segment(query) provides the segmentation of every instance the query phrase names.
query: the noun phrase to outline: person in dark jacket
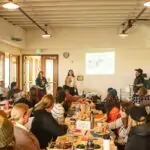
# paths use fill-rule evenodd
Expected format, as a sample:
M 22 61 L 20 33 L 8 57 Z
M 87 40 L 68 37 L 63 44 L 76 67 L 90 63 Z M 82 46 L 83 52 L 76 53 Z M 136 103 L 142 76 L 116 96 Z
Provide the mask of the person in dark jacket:
M 39 141 L 41 149 L 45 149 L 50 141 L 58 136 L 60 136 L 66 134 L 68 127 L 66 125 L 62 125 L 58 124 L 58 122 L 53 118 L 51 113 L 50 113 L 52 108 L 53 108 L 54 101 L 52 95 L 48 94 L 49 95 L 45 95 L 42 99 L 36 106 L 35 110 L 36 110 L 34 113 L 34 117 L 31 128 L 32 133 L 36 136 Z M 37 107 L 37 110 L 36 109 Z
M 10 99 L 14 99 L 14 94 L 20 92 L 20 91 L 17 87 L 17 83 L 16 82 L 12 82 L 11 85 L 10 90 L 8 92 L 7 98 Z
M 134 94 L 136 94 L 141 87 L 144 87 L 145 79 L 144 81 L 143 70 L 140 68 L 136 69 L 135 68 L 136 74 L 136 78 L 134 79 L 133 88 Z
M 44 73 L 41 71 L 40 71 L 37 78 L 36 79 L 36 85 L 39 86 L 44 95 L 46 94 L 46 86 L 48 82 L 47 81 L 45 77 L 44 78 Z
M 33 108 L 40 100 L 41 100 L 44 95 L 42 91 L 38 88 L 34 86 L 33 85 L 30 89 L 29 94 L 29 100 L 32 105 Z
M 15 105 L 19 103 L 22 103 L 28 105 L 30 109 L 31 108 L 34 106 L 32 104 L 27 98 L 23 97 L 21 98 L 16 102 L 14 102 L 14 106 Z
M 140 107 L 134 106 L 133 109 L 132 107 L 130 111 L 131 123 L 132 121 L 130 131 L 128 136 L 128 140 L 126 146 L 125 145 L 125 150 L 150 150 L 150 123 L 147 123 L 146 120 L 147 114 L 145 108 L 146 107 Z

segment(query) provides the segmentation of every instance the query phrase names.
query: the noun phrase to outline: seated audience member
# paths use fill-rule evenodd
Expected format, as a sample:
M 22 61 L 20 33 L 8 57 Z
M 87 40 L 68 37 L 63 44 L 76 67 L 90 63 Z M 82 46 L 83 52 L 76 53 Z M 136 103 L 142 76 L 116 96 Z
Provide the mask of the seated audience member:
M 57 92 L 60 92 L 58 91 L 65 89 L 63 87 L 59 86 L 57 88 Z
M 37 111 L 34 112 L 34 118 L 32 124 L 31 130 L 33 133 L 37 138 L 39 140 L 41 149 L 43 149 L 47 147 L 49 142 L 53 139 L 58 136 L 64 135 L 67 131 L 68 127 L 66 125 L 62 125 L 58 124 L 58 123 L 53 117 L 51 113 L 52 107 L 53 109 L 54 101 L 53 96 L 49 94 L 44 96 L 38 105 L 36 105 L 37 109 Z M 36 110 L 36 108 L 34 109 Z
M 6 99 L 7 95 L 7 91 L 6 88 L 3 87 L 3 81 L 0 81 L 0 100 L 2 100 Z
M 21 97 L 21 91 L 16 91 L 14 94 L 13 98 L 13 102 L 17 102 Z
M 70 88 L 69 87 L 65 85 L 66 86 L 63 86 L 64 91 L 65 89 L 66 96 L 65 101 L 63 105 L 65 109 L 66 113 L 70 107 L 73 101 L 74 102 L 83 102 L 84 99 L 79 96 L 72 96 L 70 93 Z
M 119 100 L 117 95 L 117 91 L 115 89 L 111 89 L 109 90 L 108 88 L 108 94 L 104 101 L 104 108 L 107 113 L 107 121 L 110 122 L 114 121 L 120 117 L 120 105 Z
M 83 100 L 83 98 L 79 96 L 72 96 L 70 93 L 70 88 L 69 87 L 65 85 L 65 86 L 62 87 L 64 88 L 66 95 L 66 101 L 73 103 L 71 102 L 77 102 L 78 101 L 79 102 Z
M 112 129 L 117 129 L 121 127 L 123 125 L 125 127 L 127 127 L 128 123 L 128 118 L 130 109 L 134 106 L 133 105 L 131 102 L 121 102 L 120 105 L 120 117 L 116 120 L 112 122 L 108 123 L 109 128 Z
M 129 132 L 128 137 L 127 143 L 125 147 L 125 150 L 149 150 L 150 148 L 150 123 L 146 123 L 146 119 L 147 115 L 145 108 L 146 107 L 142 107 L 134 106 L 130 111 L 130 118 L 131 118 L 130 122 L 131 128 Z
M 29 111 L 29 107 L 25 104 L 17 103 L 19 104 L 16 104 L 13 108 L 11 112 L 11 120 L 14 125 L 14 132 L 16 143 L 16 147 L 20 149 L 18 150 L 40 150 L 40 147 L 38 141 L 34 135 L 30 132 L 28 130 L 25 126 L 25 125 L 28 121 L 29 115 L 30 115 Z
M 24 92 L 20 92 L 20 94 L 19 98 L 15 103 L 14 101 L 14 105 L 19 104 L 17 103 L 22 103 L 28 105 L 30 109 L 31 108 L 33 107 L 33 103 L 32 103 L 27 95 L 26 96 Z
M 141 87 L 138 91 L 137 94 L 134 94 L 132 100 L 134 104 L 138 104 L 143 105 L 150 104 L 150 95 L 147 94 L 147 89 L 145 87 Z
M 63 89 L 61 90 L 59 90 L 56 94 L 56 103 L 54 105 L 53 109 L 51 111 L 53 118 L 55 118 L 58 122 L 62 122 L 63 124 L 64 120 L 65 110 L 63 106 L 63 104 L 65 100 L 66 95 Z
M 116 120 L 110 123 L 108 123 L 108 125 L 109 129 L 114 130 L 118 131 L 117 132 L 116 143 L 119 148 L 121 147 L 125 147 L 124 146 L 127 141 L 128 133 L 130 129 L 130 126 L 128 126 L 129 114 L 130 110 L 133 106 L 134 105 L 130 102 L 121 102 L 120 107 L 120 118 L 119 118 Z
M 108 112 L 107 111 L 107 107 L 109 107 L 106 105 L 110 105 L 108 104 L 115 102 L 113 101 L 117 101 L 118 103 L 119 99 L 118 101 L 117 91 L 116 90 L 112 88 L 108 88 L 107 91 L 107 96 L 106 97 L 101 103 L 96 105 L 96 109 L 100 110 L 104 113 Z
M 78 96 L 72 96 L 70 93 L 70 87 L 69 87 L 65 85 L 63 88 L 64 88 L 66 95 L 66 101 L 74 102 L 78 100 L 80 97 Z
M 2 100 L 3 90 L 3 86 L 2 82 L 4 81 L 0 81 L 0 100 Z
M 109 103 L 113 103 L 113 101 L 119 101 L 119 98 L 118 98 L 116 89 L 110 88 L 108 88 L 107 93 L 107 95 L 105 99 L 104 98 L 104 102 Z
M 17 87 L 17 83 L 16 82 L 12 82 L 11 85 L 10 90 L 8 92 L 7 98 L 10 99 L 14 99 L 14 94 L 19 92 L 19 89 Z
M 42 99 L 43 95 L 40 90 L 40 89 L 35 86 L 33 86 L 32 88 L 31 86 L 29 93 L 29 98 L 30 96 L 29 100 L 32 104 L 32 106 L 33 108 L 35 104 L 36 104 Z
M 16 147 L 16 145 L 14 135 L 13 125 L 12 124 L 5 116 L 1 115 L 0 116 L 0 150 L 17 150 Z

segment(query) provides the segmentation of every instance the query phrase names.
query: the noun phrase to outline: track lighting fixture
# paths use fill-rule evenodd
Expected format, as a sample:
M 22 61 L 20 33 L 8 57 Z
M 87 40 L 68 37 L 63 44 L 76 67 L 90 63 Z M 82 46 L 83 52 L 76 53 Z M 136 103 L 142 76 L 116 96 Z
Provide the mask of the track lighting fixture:
M 119 34 L 119 36 L 124 38 L 128 36 L 128 34 L 126 34 L 124 30 Z
M 18 7 L 20 6 L 16 4 L 12 1 L 14 0 L 9 0 L 8 2 L 2 5 L 3 7 L 4 8 L 12 10 L 20 8 Z
M 50 38 L 50 33 L 49 35 L 46 31 L 45 34 L 42 35 L 43 38 Z
M 146 1 L 144 4 L 145 7 L 150 7 L 150 1 Z
M 44 38 L 51 38 L 49 37 L 52 35 L 48 34 L 48 28 L 47 30 L 48 25 L 46 23 L 45 25 L 45 33 L 41 36 Z

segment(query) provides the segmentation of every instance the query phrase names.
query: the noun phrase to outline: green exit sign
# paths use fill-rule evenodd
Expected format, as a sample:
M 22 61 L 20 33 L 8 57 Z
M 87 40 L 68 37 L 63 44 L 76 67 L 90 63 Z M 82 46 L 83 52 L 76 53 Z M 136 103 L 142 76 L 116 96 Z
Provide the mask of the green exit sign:
M 39 48 L 36 49 L 36 54 L 39 55 L 41 54 L 41 49 Z

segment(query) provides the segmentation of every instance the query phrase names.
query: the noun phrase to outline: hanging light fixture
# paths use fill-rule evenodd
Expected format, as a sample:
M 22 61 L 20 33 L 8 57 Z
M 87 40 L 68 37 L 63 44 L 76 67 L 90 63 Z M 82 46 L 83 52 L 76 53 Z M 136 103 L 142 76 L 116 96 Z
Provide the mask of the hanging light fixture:
M 50 38 L 51 35 L 47 33 L 49 32 L 47 31 L 48 29 L 47 30 L 48 25 L 46 24 L 45 24 L 45 33 L 41 36 L 44 38 Z
M 128 36 L 128 34 L 126 34 L 124 30 L 118 35 L 123 38 L 124 38 Z
M 4 8 L 14 10 L 14 9 L 18 9 L 19 7 L 20 6 L 16 4 L 12 1 L 14 0 L 9 0 L 8 2 L 2 5 L 3 7 Z
M 145 8 L 146 7 L 150 7 L 150 1 L 148 1 L 144 3 Z
M 50 38 L 50 34 L 47 33 L 49 32 L 44 32 L 46 33 L 41 36 L 44 38 Z

